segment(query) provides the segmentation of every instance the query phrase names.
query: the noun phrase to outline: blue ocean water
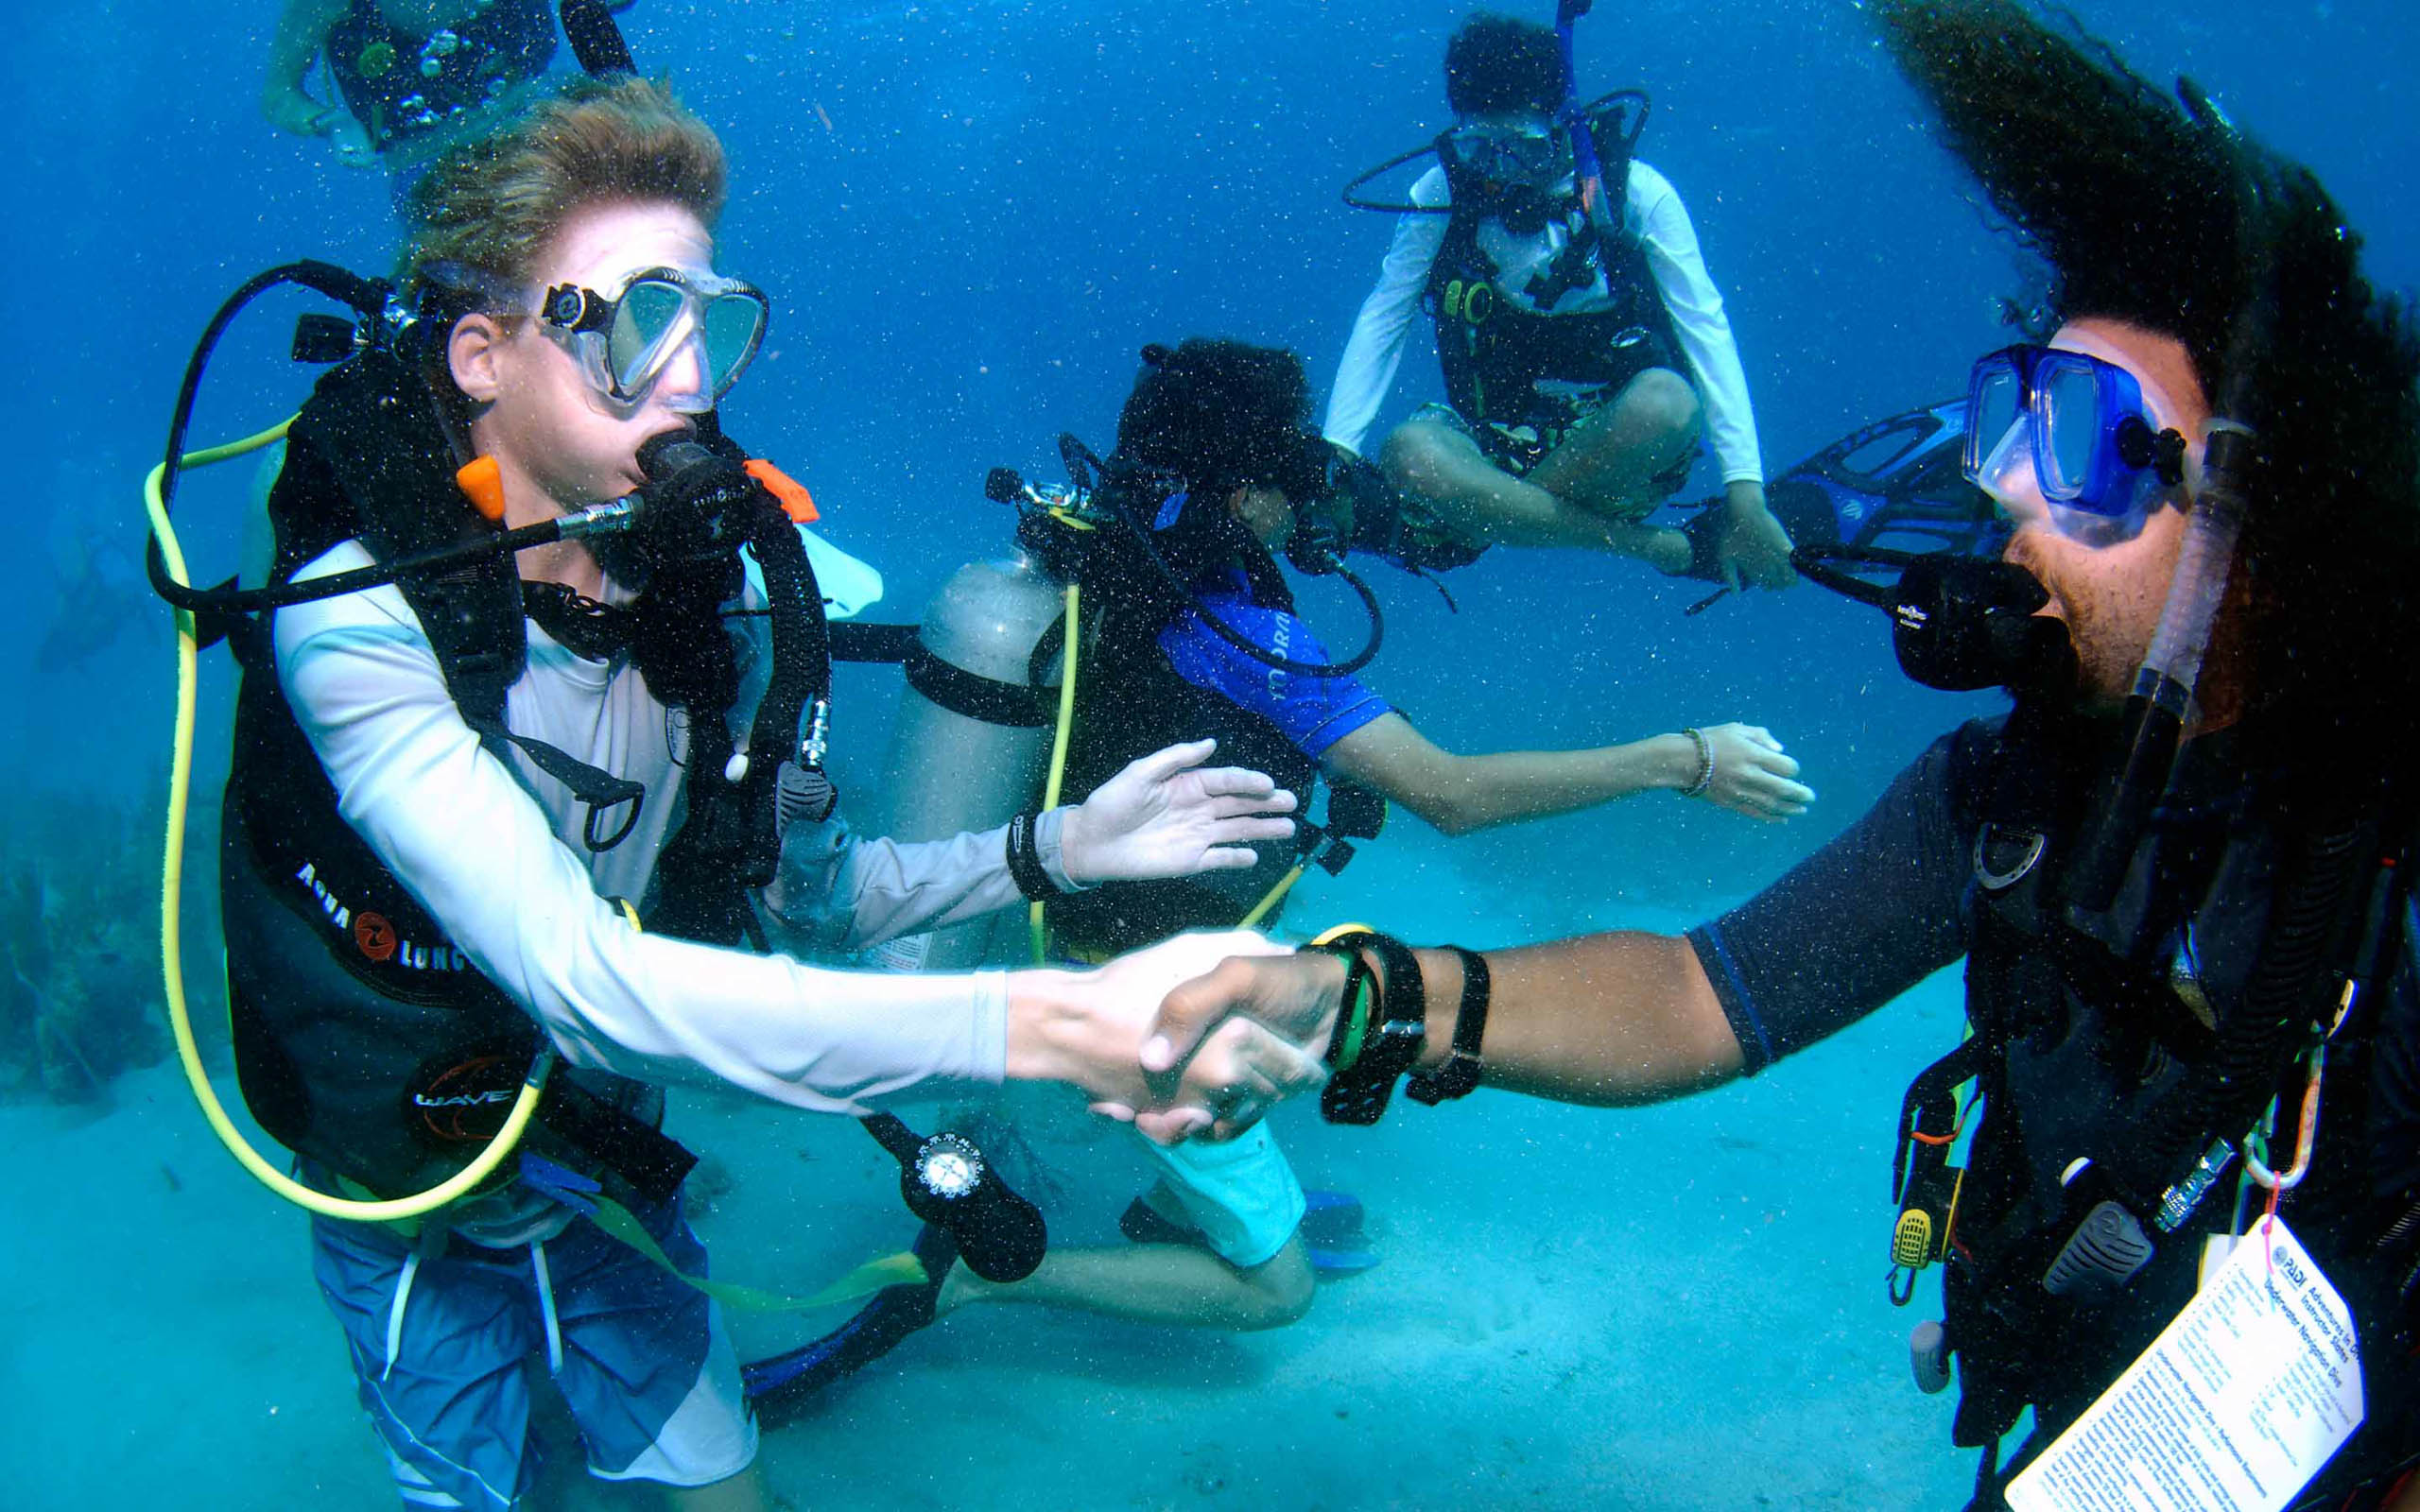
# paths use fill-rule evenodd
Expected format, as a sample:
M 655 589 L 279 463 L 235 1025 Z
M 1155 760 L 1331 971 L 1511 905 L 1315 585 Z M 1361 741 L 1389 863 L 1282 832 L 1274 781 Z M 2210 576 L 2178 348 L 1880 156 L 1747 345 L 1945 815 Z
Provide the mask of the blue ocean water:
M 1751 1086 L 1650 1113 L 1573 1113 L 1497 1098 L 1352 1135 L 1289 1113 L 1282 1126 L 1308 1179 L 1360 1191 L 1381 1223 L 1388 1260 L 1276 1335 L 1212 1341 L 1010 1310 L 952 1324 L 911 1359 L 768 1441 L 768 1471 L 797 1505 L 1361 1505 L 1863 1506 L 1951 1504 L 1964 1475 L 1941 1407 L 1907 1389 L 1898 1314 L 1881 1300 L 1887 1121 L 1904 1076 L 1956 1035 L 1953 982 Z M 772 336 L 728 411 L 731 428 L 810 483 L 835 539 L 882 568 L 902 618 L 961 561 L 1003 548 L 1009 522 L 978 490 L 994 463 L 1044 473 L 1063 428 L 1105 443 L 1142 342 L 1214 333 L 1298 347 L 1323 387 L 1388 239 L 1388 221 L 1340 205 L 1342 180 L 1443 125 L 1436 60 L 1461 6 L 1260 0 L 1191 8 L 1106 0 L 933 4 L 643 0 L 622 19 L 635 52 L 723 133 L 736 175 L 720 261 L 772 292 Z M 132 587 L 139 474 L 156 457 L 185 354 L 212 307 L 252 270 L 301 254 L 382 270 L 395 232 L 383 179 L 267 129 L 254 106 L 274 5 L 15 7 L 0 80 L 25 123 L 0 243 L 26 335 L 6 377 L 0 436 L 21 467 L 13 550 L 0 568 L 0 686 L 23 713 L 0 760 L 12 872 L 65 876 L 105 852 L 139 954 L 171 693 L 165 614 Z M 1824 796 L 1813 816 L 1778 828 L 1655 800 L 1447 843 L 1409 821 L 1297 909 L 1306 922 L 1359 912 L 1408 936 L 1491 946 L 1617 921 L 1676 927 L 1754 889 L 1858 813 L 1927 739 L 1988 701 L 1923 693 L 1897 676 L 1877 618 L 1806 589 L 1680 612 L 1696 594 L 1621 563 L 1500 552 L 1453 577 L 1458 613 L 1419 582 L 1385 577 L 1391 647 L 1371 680 L 1454 748 L 1595 744 L 1741 717 L 1772 726 Z M 7 1260 L 0 1420 L 21 1427 L 35 1504 L 377 1505 L 382 1474 L 303 1263 L 302 1226 L 226 1167 L 170 1076 L 154 1069 L 72 1117 L 25 1092 L 0 1153 L 22 1241 Z M 1727 300 L 1775 469 L 1869 418 L 1955 392 L 2017 281 L 2012 257 L 1918 122 L 1853 5 L 1788 0 L 1602 0 L 1580 37 L 1586 87 L 1646 86 L 1657 105 L 1642 151 L 1683 193 Z M 2196 76 L 2253 131 L 2315 166 L 2367 240 L 2382 286 L 2420 285 L 2420 115 L 2409 107 L 2420 33 L 2400 0 L 2151 8 L 2097 0 L 2075 10 L 2145 74 Z M 903 1223 L 855 1146 L 792 1117 L 709 1106 L 693 1114 L 740 1182 L 708 1234 L 732 1274 L 854 1259 Z M 279 353 L 295 302 L 238 328 L 211 374 L 195 435 L 217 440 L 281 418 L 308 381 Z M 873 788 L 895 685 L 867 670 L 842 680 L 841 777 Z M 183 511 L 203 566 L 232 567 L 247 469 L 195 483 Z M 1388 420 L 1436 390 L 1417 339 Z M 1349 604 L 1314 590 L 1312 613 L 1351 641 Z M 223 730 L 230 679 L 205 679 L 206 730 Z

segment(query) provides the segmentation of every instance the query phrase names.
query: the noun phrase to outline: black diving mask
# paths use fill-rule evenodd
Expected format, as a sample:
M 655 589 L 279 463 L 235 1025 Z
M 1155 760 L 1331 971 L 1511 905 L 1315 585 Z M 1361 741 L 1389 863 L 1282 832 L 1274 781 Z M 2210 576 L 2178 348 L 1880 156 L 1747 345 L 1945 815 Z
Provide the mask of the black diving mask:
M 1435 139 L 1434 150 L 1445 172 L 1452 202 L 1500 221 L 1514 235 L 1530 236 L 1545 228 L 1557 189 L 1572 180 L 1577 171 L 1574 150 L 1568 132 L 1540 121 L 1472 121 L 1449 129 Z
M 2003 560 L 1947 552 L 1914 553 L 1877 548 L 1858 550 L 1838 546 L 1805 546 L 1792 552 L 1792 565 L 1816 584 L 1887 612 L 1893 622 L 1893 648 L 1905 675 L 1921 684 L 1944 691 L 1965 692 L 1998 686 L 2021 693 L 2056 686 L 2074 676 L 2075 657 L 2066 623 L 2038 613 L 2050 600 L 2047 589 L 2027 570 Z M 1898 571 L 1896 582 L 1886 584 L 1859 575 L 1877 571 Z

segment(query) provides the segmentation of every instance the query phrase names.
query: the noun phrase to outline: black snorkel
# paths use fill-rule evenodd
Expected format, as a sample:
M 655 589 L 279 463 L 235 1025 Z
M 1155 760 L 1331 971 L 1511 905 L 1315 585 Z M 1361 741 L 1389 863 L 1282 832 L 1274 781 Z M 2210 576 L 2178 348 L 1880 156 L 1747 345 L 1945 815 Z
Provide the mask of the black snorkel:
M 2187 111 L 2229 160 L 2236 179 L 2238 238 L 2251 261 L 2244 300 L 2230 332 L 2223 386 L 2209 423 L 2200 487 L 2194 491 L 2184 542 L 2152 646 L 2136 675 L 2124 713 L 2125 761 L 2118 785 L 2066 878 L 2066 896 L 2074 905 L 2093 912 L 2108 908 L 2125 876 L 2145 826 L 2167 789 L 2191 708 L 2204 656 L 2230 578 L 2240 529 L 2250 510 L 2252 480 L 2259 465 L 2257 377 L 2272 342 L 2276 300 L 2274 249 L 2263 212 L 2265 194 L 2238 131 L 2206 94 L 2190 79 L 2178 80 L 2178 93 Z
M 560 0 L 559 15 L 562 29 L 582 70 L 592 77 L 635 73 L 634 60 L 605 0 Z

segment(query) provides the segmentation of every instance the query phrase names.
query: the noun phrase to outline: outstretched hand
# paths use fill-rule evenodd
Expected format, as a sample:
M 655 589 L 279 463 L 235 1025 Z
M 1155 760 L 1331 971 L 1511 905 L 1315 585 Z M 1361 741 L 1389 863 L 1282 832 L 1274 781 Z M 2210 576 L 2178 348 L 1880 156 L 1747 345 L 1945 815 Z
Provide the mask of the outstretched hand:
M 1802 815 L 1816 797 L 1812 789 L 1793 780 L 1801 769 L 1799 763 L 1786 754 L 1782 744 L 1764 728 L 1733 723 L 1703 730 L 1713 762 L 1712 779 L 1702 796 L 1707 801 L 1756 819 L 1780 820 Z
M 1068 814 L 1062 833 L 1061 863 L 1068 877 L 1080 884 L 1180 877 L 1208 870 L 1248 868 L 1258 859 L 1250 842 L 1286 839 L 1295 832 L 1289 815 L 1298 799 L 1265 774 L 1242 768 L 1201 766 L 1216 751 L 1216 741 L 1203 740 L 1167 747 L 1132 763 Z

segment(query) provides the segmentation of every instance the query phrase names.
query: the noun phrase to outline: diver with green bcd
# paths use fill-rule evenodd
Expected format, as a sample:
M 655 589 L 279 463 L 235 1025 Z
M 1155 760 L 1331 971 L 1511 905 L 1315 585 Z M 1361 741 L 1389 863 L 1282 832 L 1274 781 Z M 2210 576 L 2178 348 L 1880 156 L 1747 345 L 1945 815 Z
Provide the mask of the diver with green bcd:
M 822 766 L 832 728 L 825 598 L 807 491 L 723 433 L 720 406 L 758 350 L 773 301 L 716 268 L 712 228 L 727 192 L 720 143 L 662 88 L 626 76 L 584 81 L 435 164 L 420 187 L 400 289 L 302 264 L 255 278 L 214 319 L 188 372 L 151 500 L 154 579 L 180 607 L 182 693 L 164 901 L 172 1019 L 190 1082 L 222 1140 L 259 1179 L 314 1211 L 314 1267 L 405 1501 L 416 1506 L 510 1507 L 531 1488 L 530 1387 L 550 1381 L 579 1426 L 593 1476 L 656 1483 L 684 1506 L 755 1507 L 754 1432 L 720 1307 L 823 1305 L 966 1263 L 1009 1274 L 1041 1260 L 1041 1223 L 962 1139 L 911 1136 L 888 1106 L 1014 1079 L 1073 1082 L 1097 1101 L 1154 1095 L 1134 1064 L 1150 1001 L 1201 962 L 1213 939 L 1186 939 L 1094 971 L 903 976 L 830 971 L 735 945 L 837 937 L 855 944 L 1121 880 L 1252 864 L 1251 844 L 1289 834 L 1291 799 L 1261 773 L 1206 766 L 1201 747 L 1124 771 L 1083 801 L 916 846 L 855 835 Z M 795 1108 L 860 1116 L 901 1163 L 903 1196 L 936 1227 L 920 1250 L 809 1297 L 771 1297 L 709 1280 L 680 1194 L 692 1158 L 658 1127 L 668 1081 L 723 1083 Z M 296 356 L 335 364 L 287 428 L 288 454 L 269 497 L 277 560 L 268 588 L 194 589 L 168 519 L 181 469 L 244 449 L 186 453 L 184 433 L 211 348 L 252 294 L 288 281 L 334 294 L 363 318 L 303 324 Z M 291 1177 L 251 1148 L 219 1106 L 194 1042 L 177 941 L 196 660 L 204 635 L 227 632 L 244 665 L 219 854 L 237 1081 L 258 1124 L 296 1156 Z M 1247 1080 L 1305 1087 L 1317 1071 L 1288 1042 L 1242 1034 L 1164 1094 L 1201 1104 Z

